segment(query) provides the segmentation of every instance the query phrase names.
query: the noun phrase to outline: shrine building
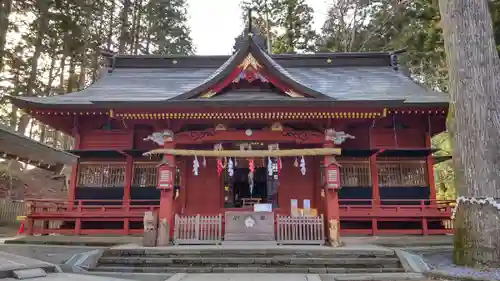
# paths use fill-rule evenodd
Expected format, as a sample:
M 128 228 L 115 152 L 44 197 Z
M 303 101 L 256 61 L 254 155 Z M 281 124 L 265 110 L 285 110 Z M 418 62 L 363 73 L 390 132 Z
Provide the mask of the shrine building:
M 231 56 L 180 56 L 116 55 L 110 60 L 107 71 L 99 80 L 82 91 L 48 97 L 13 97 L 12 102 L 43 123 L 74 137 L 75 143 L 71 153 L 79 156 L 77 165 L 73 167 L 67 201 L 63 202 L 42 198 L 33 198 L 29 233 L 65 233 L 88 234 L 114 233 L 124 235 L 143 232 L 143 216 L 146 211 L 154 211 L 169 227 L 172 236 L 180 241 L 267 239 L 307 241 L 286 236 L 280 225 L 295 219 L 316 223 L 322 235 L 308 240 L 333 240 L 335 235 L 362 234 L 371 235 L 394 234 L 443 234 L 449 231 L 441 223 L 450 217 L 450 209 L 436 198 L 431 141 L 432 136 L 445 130 L 448 95 L 427 89 L 413 81 L 397 64 L 398 52 L 292 54 L 270 55 L 250 33 Z M 189 218 L 205 221 L 209 234 L 202 234 L 204 227 L 197 224 L 199 234 L 189 234 Z M 34 221 L 61 221 L 59 227 L 39 226 Z M 259 218 L 272 221 L 254 232 L 250 228 L 260 223 Z M 228 224 L 239 219 L 244 222 L 247 230 Z M 251 216 L 257 212 L 267 216 Z

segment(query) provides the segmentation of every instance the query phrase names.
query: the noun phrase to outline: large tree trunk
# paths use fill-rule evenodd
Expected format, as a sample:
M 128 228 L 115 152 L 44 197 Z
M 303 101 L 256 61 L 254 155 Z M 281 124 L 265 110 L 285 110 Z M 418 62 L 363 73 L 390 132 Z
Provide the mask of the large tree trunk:
M 450 80 L 451 109 L 454 114 L 453 130 L 454 146 L 454 161 L 456 172 L 458 197 L 482 199 L 489 197 L 500 198 L 500 86 L 498 79 L 500 72 L 500 61 L 495 47 L 491 17 L 488 8 L 488 0 L 440 0 L 440 6 Z M 493 266 L 500 266 L 500 212 L 490 204 L 465 203 L 458 204 L 455 222 L 455 242 L 454 259 L 457 264 L 472 266 L 488 265 Z
M 131 0 L 124 0 L 123 5 L 120 16 L 120 30 L 119 47 L 119 51 L 117 51 L 121 54 L 124 54 L 126 50 L 127 44 L 128 44 L 130 39 L 129 20 L 129 14 L 131 6 Z
M 0 72 L 2 71 L 4 63 L 5 49 L 5 47 L 7 36 L 9 24 L 9 17 L 11 12 L 12 6 L 12 0 L 3 0 L 1 1 L 0 2 Z

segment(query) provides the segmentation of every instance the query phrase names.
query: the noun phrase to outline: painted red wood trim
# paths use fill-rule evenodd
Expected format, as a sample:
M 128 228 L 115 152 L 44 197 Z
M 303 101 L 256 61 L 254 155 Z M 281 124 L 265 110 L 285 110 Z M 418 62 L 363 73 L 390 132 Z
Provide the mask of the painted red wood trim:
M 326 188 L 326 184 L 322 187 L 324 188 L 325 198 L 324 197 L 325 203 L 325 217 L 326 221 L 325 225 L 325 229 L 327 236 L 327 240 L 330 237 L 329 232 L 329 223 L 331 220 L 335 220 L 339 221 L 340 217 L 339 200 L 338 195 L 338 191 Z M 329 142 L 328 143 L 324 143 L 323 148 L 334 148 L 335 146 L 333 143 Z M 324 171 L 324 176 L 328 175 L 326 164 L 325 164 Z M 328 156 L 324 156 L 324 163 L 329 163 L 328 162 Z M 338 226 L 340 230 L 340 222 Z M 323 138 L 324 140 L 324 135 Z
M 127 206 L 129 205 L 130 195 L 131 186 L 133 174 L 133 160 L 132 156 L 127 155 L 126 158 L 125 174 L 124 181 L 124 185 L 123 202 L 122 206 Z
M 51 229 L 44 227 L 33 229 L 33 221 L 40 221 L 60 220 L 80 222 L 91 221 L 121 221 L 128 220 L 136 222 L 142 221 L 144 212 L 158 210 L 158 206 L 131 204 L 127 209 L 121 205 L 85 205 L 93 200 L 79 200 L 78 205 L 70 210 L 62 207 L 69 203 L 62 200 L 30 200 L 31 208 L 28 217 L 28 233 L 43 234 L 53 233 L 68 234 L 123 234 L 125 229 L 82 229 L 77 222 L 74 229 Z M 341 220 L 358 221 L 370 221 L 374 216 L 380 221 L 388 222 L 395 221 L 412 221 L 425 223 L 429 221 L 444 221 L 449 220 L 452 210 L 451 204 L 453 200 L 420 200 L 420 205 L 343 205 L 339 206 Z M 421 229 L 405 229 L 377 230 L 379 234 L 425 234 L 431 235 L 452 233 L 453 229 L 446 227 L 442 229 L 428 229 L 424 223 Z M 371 229 L 342 229 L 341 234 L 373 234 Z M 129 230 L 130 234 L 142 233 L 143 229 Z M 382 200 L 393 202 L 416 201 L 414 200 Z M 101 200 L 99 201 L 116 202 L 116 200 Z M 366 201 L 366 200 L 352 200 L 343 200 L 344 201 Z M 274 213 L 282 213 L 279 209 Z M 226 209 L 221 209 L 221 214 Z
M 245 131 L 217 131 L 213 129 L 208 130 L 183 132 L 176 135 L 175 138 L 177 144 L 199 144 L 205 142 L 215 142 L 235 140 L 248 141 L 258 141 L 265 142 L 269 141 L 276 142 L 288 142 L 304 144 L 320 144 L 324 142 L 324 136 L 322 133 L 311 131 L 293 131 L 289 130 L 279 131 L 257 130 L 252 131 L 252 135 L 248 136 Z
M 437 192 L 435 184 L 434 169 L 434 163 L 432 155 L 428 155 L 426 158 L 427 175 L 429 188 L 430 190 L 430 199 L 432 200 L 436 200 L 437 198 Z M 431 148 L 431 136 L 429 131 L 425 136 L 426 148 Z
M 285 93 L 290 90 L 296 91 L 296 89 L 293 89 L 288 86 L 280 80 L 270 75 L 264 70 L 262 70 L 261 73 L 264 77 L 266 79 L 273 85 L 283 92 L 284 93 Z M 310 95 L 307 95 L 302 92 L 296 92 L 302 96 L 310 97 Z
M 72 166 L 71 176 L 69 181 L 68 192 L 68 201 L 72 204 L 69 206 L 73 205 L 76 198 L 76 188 L 78 177 L 78 170 L 79 162 L 78 160 L 76 164 Z M 75 116 L 73 122 L 74 122 L 73 126 L 72 133 L 74 140 L 73 150 L 77 150 L 81 148 L 81 136 L 79 126 L 80 126 L 79 122 L 79 118 Z
M 222 89 L 226 87 L 239 75 L 242 70 L 240 67 L 236 67 L 236 68 L 232 70 L 230 74 L 210 88 L 208 91 L 214 91 L 215 93 L 219 93 Z M 203 94 L 205 93 L 201 93 L 199 94 Z
M 380 203 L 380 198 L 379 179 L 378 174 L 377 159 L 377 155 L 378 153 L 373 154 L 375 155 L 370 156 L 369 162 L 370 164 L 370 172 L 372 187 L 372 204 L 377 205 L 381 204 Z M 378 231 L 378 222 L 377 218 L 372 218 L 372 235 L 377 235 Z
M 181 169 L 182 173 L 181 175 L 182 177 L 181 187 L 180 193 L 182 197 L 182 204 L 181 215 L 186 210 L 187 202 L 187 196 L 188 176 L 188 167 L 187 158 L 184 158 L 182 162 L 182 166 L 183 168 Z
M 160 189 L 160 198 L 159 219 L 161 220 L 165 219 L 169 228 L 169 238 L 173 233 L 174 228 L 173 215 L 174 208 L 173 203 L 173 197 L 174 187 L 169 189 Z M 167 161 L 167 165 L 173 165 L 169 168 L 173 170 L 171 170 L 171 176 L 175 175 L 175 157 L 171 155 L 165 154 L 162 158 Z M 175 142 L 165 142 L 164 148 L 169 149 L 175 148 Z M 160 184 L 160 180 L 158 178 L 158 185 Z M 172 179 L 173 182 L 176 179 Z

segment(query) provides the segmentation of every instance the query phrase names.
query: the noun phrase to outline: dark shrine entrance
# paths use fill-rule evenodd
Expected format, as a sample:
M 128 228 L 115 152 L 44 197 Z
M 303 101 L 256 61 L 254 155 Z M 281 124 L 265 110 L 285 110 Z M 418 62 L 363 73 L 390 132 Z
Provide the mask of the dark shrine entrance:
M 238 168 L 234 169 L 234 174 L 232 178 L 230 178 L 231 183 L 233 192 L 233 196 L 234 207 L 248 207 L 256 203 L 267 203 L 267 167 L 263 167 L 259 168 L 255 168 L 253 179 L 252 181 L 249 176 L 250 171 L 249 168 Z

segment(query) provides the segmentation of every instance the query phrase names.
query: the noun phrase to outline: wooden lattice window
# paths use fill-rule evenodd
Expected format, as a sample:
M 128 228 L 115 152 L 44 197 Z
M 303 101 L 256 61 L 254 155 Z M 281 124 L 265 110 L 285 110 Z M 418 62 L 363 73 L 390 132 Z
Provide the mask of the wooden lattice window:
M 78 167 L 78 186 L 83 187 L 124 187 L 125 171 L 125 163 L 80 163 Z
M 426 164 L 425 160 L 391 160 L 393 161 L 385 160 L 377 161 L 379 181 L 379 185 L 385 187 L 414 187 L 418 186 L 423 187 L 428 185 L 427 176 Z
M 346 187 L 371 187 L 371 179 L 369 161 L 359 161 L 361 160 L 353 161 L 347 161 L 339 160 L 339 164 L 341 165 L 340 170 L 340 174 L 341 186 Z
M 133 166 L 133 177 L 132 186 L 148 187 L 157 185 L 157 163 L 145 162 L 136 162 Z

